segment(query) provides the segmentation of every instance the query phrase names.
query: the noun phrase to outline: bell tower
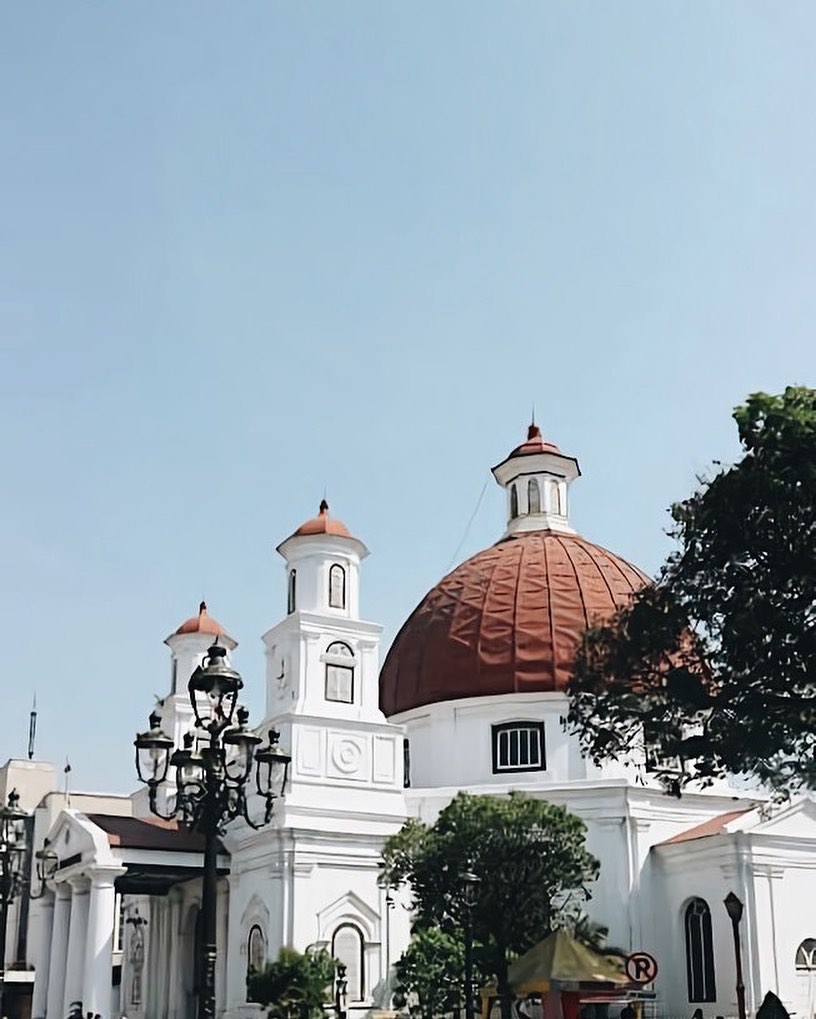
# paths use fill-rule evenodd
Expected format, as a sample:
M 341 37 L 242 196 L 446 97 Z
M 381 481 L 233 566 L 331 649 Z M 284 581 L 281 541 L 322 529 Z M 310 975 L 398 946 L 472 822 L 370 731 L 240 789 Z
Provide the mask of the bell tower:
M 306 521 L 276 549 L 285 561 L 287 616 L 264 635 L 267 661 L 267 723 L 276 725 L 292 754 L 291 776 L 293 793 L 300 782 L 344 782 L 402 791 L 402 739 L 400 731 L 386 720 L 379 707 L 379 645 L 381 626 L 359 618 L 359 594 L 361 563 L 369 552 L 342 522 L 331 516 L 324 498 L 317 516 Z

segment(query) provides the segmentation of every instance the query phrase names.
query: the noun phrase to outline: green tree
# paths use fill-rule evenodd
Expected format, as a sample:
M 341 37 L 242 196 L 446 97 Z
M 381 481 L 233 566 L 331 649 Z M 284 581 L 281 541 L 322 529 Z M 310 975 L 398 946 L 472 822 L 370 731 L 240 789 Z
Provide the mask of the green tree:
M 395 965 L 397 984 L 397 995 L 407 996 L 411 991 L 418 997 L 419 1005 L 416 1010 L 423 1019 L 458 1011 L 464 1007 L 464 989 L 462 976 L 464 969 L 464 947 L 462 935 L 458 930 L 444 930 L 439 927 L 429 927 L 414 932 L 408 948 Z M 480 969 L 477 963 L 474 967 L 474 988 L 483 982 Z M 475 957 L 480 958 L 480 946 L 475 946 Z
M 247 979 L 248 999 L 268 1007 L 268 1015 L 276 1019 L 319 1019 L 323 1014 L 323 1007 L 331 998 L 335 969 L 335 960 L 324 950 L 311 950 L 301 953 L 292 948 L 282 947 L 277 960 L 266 965 L 262 970 L 251 972 Z
M 816 459 L 816 390 L 790 387 L 781 395 L 754 394 L 734 412 L 744 456 L 732 466 L 722 466 L 686 500 L 671 507 L 677 548 L 668 558 L 657 578 L 607 624 L 587 631 L 577 652 L 568 724 L 579 734 L 584 748 L 596 762 L 624 757 L 642 746 L 665 785 L 679 795 L 684 784 L 694 778 L 706 784 L 729 773 L 749 775 L 783 797 L 801 788 L 816 789 Z
M 599 863 L 585 848 L 585 823 L 561 807 L 515 792 L 506 797 L 480 796 L 461 793 L 443 810 L 432 827 L 412 818 L 385 843 L 382 870 L 391 885 L 411 884 L 415 934 L 437 930 L 461 942 L 466 913 L 461 874 L 469 869 L 481 879 L 471 914 L 474 940 L 482 974 L 495 974 L 505 1013 L 509 1017 L 507 969 L 513 955 L 527 950 L 558 924 L 558 900 L 568 893 L 587 896 L 587 885 L 597 877 Z M 456 956 L 448 964 L 457 969 L 451 978 L 461 980 L 462 969 Z M 430 943 L 440 949 L 443 940 L 438 938 Z

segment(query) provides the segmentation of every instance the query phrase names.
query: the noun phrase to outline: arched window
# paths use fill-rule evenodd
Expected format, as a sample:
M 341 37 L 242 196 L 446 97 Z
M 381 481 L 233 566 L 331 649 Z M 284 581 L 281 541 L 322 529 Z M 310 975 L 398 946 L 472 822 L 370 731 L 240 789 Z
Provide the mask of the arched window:
M 345 609 L 346 605 L 346 576 L 344 568 L 338 564 L 334 564 L 330 567 L 329 574 L 329 606 L 334 608 Z
M 716 1002 L 715 972 L 710 908 L 702 898 L 693 898 L 685 910 L 685 937 L 689 1002 Z
M 562 500 L 561 488 L 558 482 L 555 481 L 551 483 L 550 490 L 550 506 L 551 512 L 560 515 L 564 515 Z
M 350 1001 L 361 1001 L 365 998 L 364 987 L 364 940 L 362 932 L 356 925 L 349 923 L 343 923 L 336 929 L 332 938 L 331 955 L 346 967 L 347 994 Z
M 518 503 L 518 492 L 515 483 L 511 485 L 510 494 L 510 513 L 511 519 L 517 518 L 519 514 Z
M 266 963 L 266 940 L 262 929 L 257 923 L 250 928 L 247 940 L 247 978 L 254 972 L 257 972 L 263 969 Z
M 802 972 L 816 972 L 816 938 L 807 938 L 801 943 L 797 949 L 795 959 L 795 970 Z
M 353 652 L 349 646 L 342 642 L 334 642 L 327 647 L 324 657 L 326 670 L 325 679 L 325 697 L 327 701 L 346 703 L 353 703 L 354 697 L 354 675 Z
M 541 512 L 541 495 L 537 479 L 530 479 L 528 482 L 528 512 L 537 514 Z
M 287 614 L 291 614 L 295 610 L 296 604 L 296 570 L 292 569 L 289 574 L 288 581 Z

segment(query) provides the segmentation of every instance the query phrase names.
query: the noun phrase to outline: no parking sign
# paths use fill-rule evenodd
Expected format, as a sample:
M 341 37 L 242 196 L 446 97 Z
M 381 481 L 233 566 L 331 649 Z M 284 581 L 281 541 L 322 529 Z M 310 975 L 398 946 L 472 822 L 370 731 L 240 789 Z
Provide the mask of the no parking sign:
M 627 975 L 634 983 L 645 984 L 653 981 L 657 974 L 658 970 L 658 964 L 654 957 L 647 952 L 639 951 L 629 955 L 626 960 L 626 971 Z

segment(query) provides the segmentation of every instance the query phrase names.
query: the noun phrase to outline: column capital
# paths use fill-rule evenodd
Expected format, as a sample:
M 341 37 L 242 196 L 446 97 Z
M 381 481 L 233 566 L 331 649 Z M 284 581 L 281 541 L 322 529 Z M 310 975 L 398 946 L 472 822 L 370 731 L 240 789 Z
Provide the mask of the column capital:
M 55 883 L 55 891 L 54 893 L 56 898 L 62 900 L 66 900 L 70 898 L 72 894 L 72 887 L 68 880 L 64 880 Z
M 86 874 L 82 873 L 69 876 L 66 880 L 71 887 L 75 896 L 83 895 L 89 893 L 91 885 L 90 880 Z
M 117 878 L 121 876 L 127 872 L 127 867 L 116 865 L 96 865 L 89 869 L 88 874 L 91 884 L 95 888 L 101 888 L 113 886 Z

